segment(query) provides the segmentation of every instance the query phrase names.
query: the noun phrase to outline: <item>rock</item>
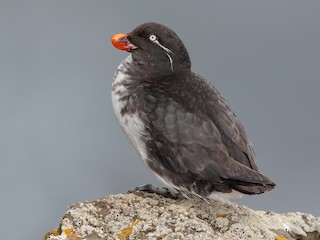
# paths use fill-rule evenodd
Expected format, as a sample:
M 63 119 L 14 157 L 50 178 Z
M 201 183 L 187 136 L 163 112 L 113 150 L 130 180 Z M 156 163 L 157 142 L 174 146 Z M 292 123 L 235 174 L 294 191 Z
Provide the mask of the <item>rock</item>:
M 208 203 L 198 198 L 173 200 L 154 194 L 139 192 L 106 196 L 95 201 L 83 202 L 72 205 L 62 219 L 58 229 L 49 231 L 43 239 L 48 240 L 77 240 L 81 239 L 96 240 L 118 239 L 122 240 L 133 239 L 183 239 L 215 239 L 220 240 L 231 239 L 256 239 L 289 240 L 296 239 L 303 240 L 320 239 L 320 218 L 316 218 L 311 215 L 298 212 L 294 213 L 279 214 L 271 211 L 255 211 L 243 206 L 239 206 L 233 203 L 226 203 L 215 201 Z

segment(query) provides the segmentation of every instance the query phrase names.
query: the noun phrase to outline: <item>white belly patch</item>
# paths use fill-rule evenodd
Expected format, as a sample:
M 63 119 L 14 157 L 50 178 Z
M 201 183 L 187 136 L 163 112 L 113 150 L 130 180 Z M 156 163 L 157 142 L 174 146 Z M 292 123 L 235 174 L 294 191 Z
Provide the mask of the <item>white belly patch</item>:
M 124 132 L 127 136 L 130 142 L 141 159 L 145 162 L 147 159 L 146 145 L 144 139 L 146 140 L 147 138 L 145 131 L 145 125 L 139 115 L 139 112 L 131 113 L 123 111 L 126 107 L 130 98 L 128 89 L 124 83 L 129 84 L 131 80 L 130 75 L 126 74 L 125 68 L 131 64 L 132 58 L 130 54 L 119 66 L 114 76 L 112 87 L 112 101 L 115 114 Z

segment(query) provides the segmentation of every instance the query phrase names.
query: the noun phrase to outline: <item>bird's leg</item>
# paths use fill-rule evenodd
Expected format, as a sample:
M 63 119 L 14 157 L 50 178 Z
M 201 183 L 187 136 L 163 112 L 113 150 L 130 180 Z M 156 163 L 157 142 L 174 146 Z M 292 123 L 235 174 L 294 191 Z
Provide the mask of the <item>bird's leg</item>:
M 178 192 L 174 192 L 169 189 L 165 187 L 161 187 L 161 188 L 154 186 L 151 184 L 148 184 L 140 186 L 134 188 L 134 189 L 128 191 L 128 193 L 132 193 L 137 191 L 141 191 L 151 193 L 155 193 L 164 197 L 173 199 L 177 199 L 181 197 L 182 195 Z

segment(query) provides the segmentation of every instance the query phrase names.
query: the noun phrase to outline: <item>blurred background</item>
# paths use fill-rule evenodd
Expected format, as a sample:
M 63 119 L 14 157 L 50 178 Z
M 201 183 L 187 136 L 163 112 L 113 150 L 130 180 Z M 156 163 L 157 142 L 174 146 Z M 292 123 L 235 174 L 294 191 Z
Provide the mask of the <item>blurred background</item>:
M 89 1 L 81 0 L 31 1 L 0 0 L 0 186 L 1 190 L 0 207 L 1 239 L 41 239 L 48 230 L 56 227 L 70 204 L 87 200 L 93 200 L 108 194 L 116 194 L 146 183 L 160 184 L 144 166 L 129 146 L 114 116 L 111 101 L 111 85 L 113 74 L 120 62 L 128 53 L 117 50 L 110 44 L 110 35 L 121 32 L 129 32 L 138 25 L 147 21 L 160 22 L 174 29 L 184 42 L 190 54 L 194 70 L 207 78 L 221 91 L 243 123 L 254 145 L 260 170 L 278 184 L 274 191 L 258 196 L 245 197 L 237 202 L 254 209 L 269 210 L 279 212 L 300 211 L 320 216 L 319 172 L 320 106 L 320 27 L 319 1 L 278 0 L 260 1 L 247 0 L 239 1 L 120 1 Z

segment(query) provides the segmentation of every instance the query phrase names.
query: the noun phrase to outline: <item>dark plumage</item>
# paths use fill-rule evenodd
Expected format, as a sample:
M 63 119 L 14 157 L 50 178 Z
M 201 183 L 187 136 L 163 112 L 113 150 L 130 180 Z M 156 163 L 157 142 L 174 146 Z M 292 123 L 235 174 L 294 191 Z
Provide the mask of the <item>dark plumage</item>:
M 145 23 L 134 29 L 131 33 L 115 35 L 111 40 L 118 49 L 130 51 L 131 55 L 121 63 L 115 74 L 112 93 L 114 109 L 121 126 L 140 157 L 149 168 L 172 189 L 184 192 L 190 192 L 202 197 L 212 197 L 215 192 L 230 193 L 234 190 L 247 194 L 259 194 L 274 188 L 274 183 L 258 171 L 252 146 L 241 123 L 231 109 L 226 101 L 217 90 L 203 77 L 191 71 L 191 62 L 187 51 L 184 45 L 177 35 L 170 29 L 158 23 Z

